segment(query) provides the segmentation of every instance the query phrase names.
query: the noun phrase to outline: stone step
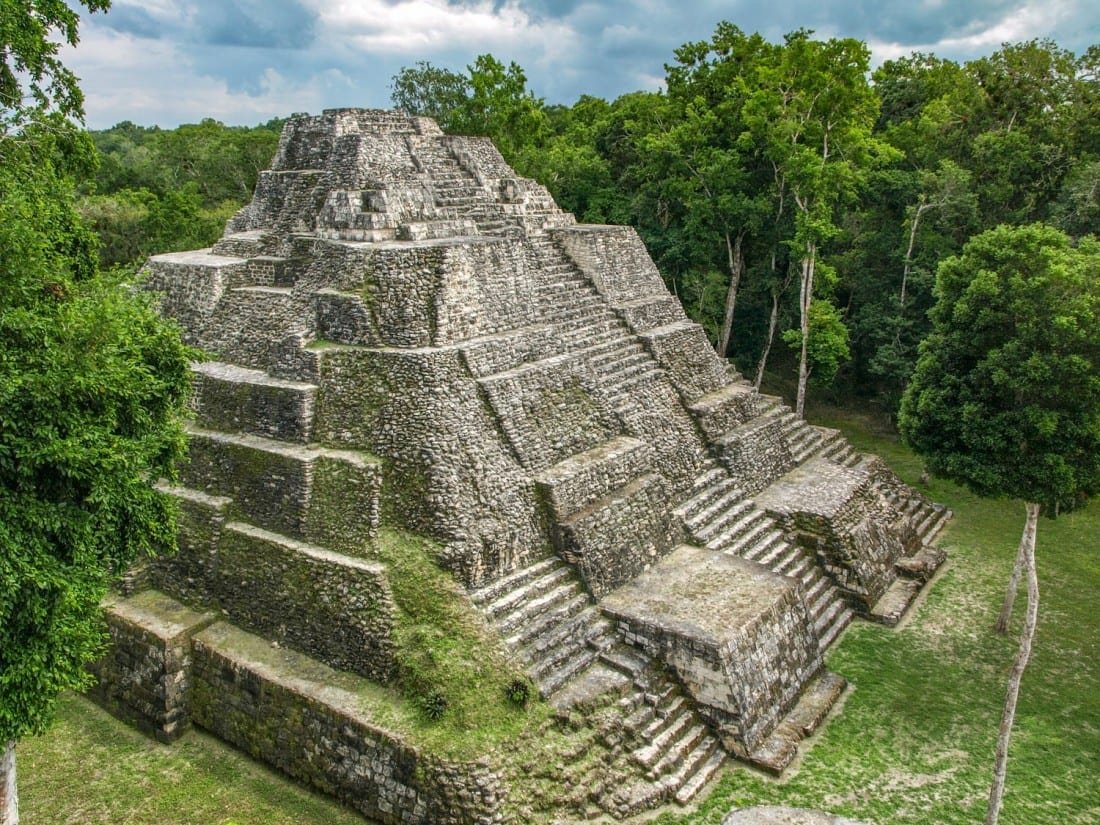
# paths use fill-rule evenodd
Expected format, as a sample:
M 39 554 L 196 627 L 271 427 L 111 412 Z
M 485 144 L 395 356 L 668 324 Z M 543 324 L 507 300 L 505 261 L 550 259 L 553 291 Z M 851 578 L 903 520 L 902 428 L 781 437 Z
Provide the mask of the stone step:
M 191 325 L 190 329 L 203 329 L 195 343 L 208 352 L 216 352 L 220 361 L 294 380 L 313 381 L 308 375 L 310 357 L 302 352 L 314 333 L 311 297 L 290 287 L 243 286 L 226 289 L 204 326 Z
M 917 534 L 926 542 L 932 541 L 948 522 L 952 516 L 952 512 L 945 508 L 933 505 L 929 510 L 926 516 L 916 527 Z
M 552 569 L 545 574 L 530 580 L 483 606 L 483 612 L 491 619 L 510 613 L 530 600 L 540 597 L 551 590 L 573 580 L 573 572 L 567 564 Z
M 587 647 L 590 640 L 606 634 L 608 622 L 594 605 L 589 603 L 583 609 L 556 622 L 546 624 L 541 632 L 519 646 L 522 655 L 533 666 L 539 669 L 545 662 L 556 663 L 555 656 L 563 658 L 565 653 L 574 648 Z
M 707 727 L 703 724 L 693 724 L 685 732 L 669 745 L 664 754 L 649 771 L 648 775 L 651 780 L 656 781 L 667 774 L 673 772 L 676 768 L 689 760 L 692 754 L 707 737 Z
M 579 587 L 575 594 L 561 602 L 548 608 L 542 613 L 530 618 L 528 622 L 509 631 L 505 629 L 501 631 L 505 634 L 505 641 L 511 648 L 519 648 L 530 643 L 533 639 L 550 632 L 561 623 L 580 613 L 592 604 L 592 600 L 588 593 Z
M 378 529 L 382 467 L 378 459 L 365 453 L 328 449 L 313 445 L 278 441 L 248 434 L 232 434 L 189 427 L 189 462 L 181 469 L 182 484 L 210 494 L 231 497 L 246 520 L 270 530 L 353 554 L 361 554 Z
M 475 604 L 483 605 L 491 602 L 534 579 L 538 578 L 557 569 L 568 566 L 555 556 L 548 556 L 469 593 L 470 598 Z
M 604 663 L 634 680 L 638 680 L 649 666 L 651 661 L 644 653 L 624 645 L 617 645 L 602 654 L 600 658 Z M 639 694 L 639 705 L 645 705 L 642 701 Z M 653 709 L 649 707 L 651 719 Z
M 648 771 L 652 770 L 671 746 L 692 728 L 694 722 L 693 715 L 684 708 L 679 707 L 664 718 L 659 718 L 643 732 L 643 738 L 649 740 L 647 744 L 633 751 L 633 758 Z M 655 728 L 656 732 L 650 735 L 650 728 Z
M 734 523 L 726 526 L 705 542 L 707 547 L 715 551 L 734 550 L 738 556 L 744 556 L 744 549 L 748 548 L 758 539 L 772 528 L 772 523 L 761 510 L 754 508 L 746 512 Z
M 221 362 L 209 361 L 192 364 L 195 381 L 194 406 L 198 425 L 204 429 L 239 432 L 288 441 L 305 442 L 310 438 L 314 399 L 318 387 L 314 384 L 275 378 L 264 372 Z
M 589 648 L 582 648 L 560 665 L 537 680 L 541 697 L 547 699 L 566 687 L 571 680 L 584 670 L 596 662 L 598 654 Z
M 815 627 L 817 631 L 822 652 L 826 651 L 836 640 L 844 629 L 850 624 L 854 617 L 854 613 L 838 592 L 827 604 L 827 608 L 815 618 Z
M 725 755 L 715 739 L 713 746 L 704 741 L 704 749 L 709 750 L 709 754 L 703 763 L 696 768 L 690 775 L 685 776 L 680 786 L 675 792 L 673 798 L 681 805 L 688 805 L 700 792 L 720 771 L 725 761 Z
M 761 532 L 756 535 L 754 542 L 742 544 L 738 553 L 741 557 L 755 561 L 771 569 L 772 565 L 779 563 L 789 551 L 790 546 L 780 530 L 773 529 L 769 532 Z
M 895 563 L 895 570 L 901 575 L 927 582 L 946 559 L 946 552 L 934 546 L 925 544 L 915 553 L 910 556 L 900 558 Z
M 517 605 L 515 610 L 497 616 L 494 622 L 504 636 L 521 636 L 523 628 L 535 622 L 541 614 L 553 615 L 552 611 L 573 603 L 583 592 L 578 581 L 572 579 L 565 583 L 560 584 L 541 594 Z
M 586 352 L 588 363 L 597 370 L 606 365 L 619 365 L 633 362 L 640 358 L 648 361 L 651 357 L 641 344 L 629 339 L 620 339 L 614 342 L 615 346 L 604 346 L 594 352 L 590 350 Z
M 246 259 L 264 254 L 264 250 L 271 241 L 269 233 L 265 230 L 252 230 L 243 232 L 231 233 L 227 232 L 214 244 L 210 251 L 212 255 L 234 257 Z
M 809 574 L 803 581 L 804 586 L 803 595 L 811 618 L 816 619 L 819 610 L 824 609 L 825 604 L 828 600 L 828 592 L 830 581 L 817 565 L 812 565 Z
M 630 396 L 639 387 L 654 379 L 664 375 L 664 371 L 655 365 L 642 372 L 636 373 L 626 377 L 621 381 L 617 381 L 608 385 L 608 395 L 617 410 L 628 409 L 634 407 L 634 399 Z
M 869 612 L 868 617 L 872 620 L 892 627 L 896 626 L 919 592 L 923 584 L 922 580 L 903 577 L 898 577 L 872 607 Z
M 847 683 L 844 678 L 824 670 L 820 675 L 806 686 L 793 709 L 784 717 L 765 740 L 746 755 L 748 762 L 774 775 L 779 775 L 795 758 L 800 742 L 816 730 L 840 697 Z
M 598 658 L 599 652 L 589 641 L 593 641 L 605 635 L 607 629 L 601 621 L 598 612 L 594 610 L 585 612 L 558 627 L 554 633 L 537 639 L 524 648 L 524 653 L 532 666 L 530 673 L 535 681 L 541 684 L 546 681 L 570 660 L 578 657 L 584 652 L 586 660 Z M 541 641 L 543 646 L 538 646 Z M 593 654 L 590 658 L 587 654 Z
M 628 436 L 619 436 L 561 461 L 536 476 L 536 483 L 558 518 L 563 519 L 644 473 L 652 471 L 652 456 L 649 446 L 644 442 Z
M 698 475 L 689 494 L 688 498 L 674 509 L 674 514 L 684 522 L 702 523 L 707 517 L 699 518 L 701 512 L 726 495 L 728 491 L 735 488 L 736 484 L 724 469 L 717 467 L 711 467 Z
M 696 537 L 705 542 L 723 532 L 726 528 L 743 529 L 751 522 L 744 521 L 747 517 L 757 518 L 763 513 L 756 509 L 752 501 L 744 497 L 740 490 L 734 486 L 730 486 L 725 493 L 712 504 L 685 523 Z
M 746 383 L 734 382 L 697 399 L 688 407 L 709 439 L 717 439 L 734 428 L 750 420 L 758 414 L 757 396 L 752 386 Z

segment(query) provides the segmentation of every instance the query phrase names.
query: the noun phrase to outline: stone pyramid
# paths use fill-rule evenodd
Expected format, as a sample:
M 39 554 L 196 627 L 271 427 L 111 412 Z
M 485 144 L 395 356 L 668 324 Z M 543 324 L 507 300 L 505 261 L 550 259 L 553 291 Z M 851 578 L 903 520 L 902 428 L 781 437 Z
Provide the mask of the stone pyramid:
M 776 398 L 759 394 L 721 359 L 667 289 L 636 233 L 627 227 L 577 225 L 539 184 L 515 175 L 487 139 L 444 136 L 432 120 L 377 110 L 333 110 L 288 121 L 271 169 L 212 249 L 154 256 L 146 267 L 148 287 L 161 293 L 163 309 L 212 360 L 197 364 L 190 462 L 173 494 L 182 501 L 180 553 L 135 574 L 109 610 L 116 651 L 100 665 L 100 697 L 109 707 L 169 740 L 193 722 L 384 822 L 498 822 L 507 818 L 511 776 L 492 756 L 461 765 L 436 759 L 332 698 L 350 678 L 386 684 L 394 677 L 393 602 L 385 566 L 370 553 L 381 526 L 423 535 L 546 699 L 575 722 L 591 707 L 613 708 L 594 741 L 570 815 L 628 815 L 668 802 L 689 802 L 730 757 L 781 772 L 842 691 L 843 679 L 822 669 L 823 655 L 855 614 L 893 624 L 944 557 L 929 543 L 949 514 L 900 482 L 879 459 L 856 453 L 838 432 L 805 424 Z

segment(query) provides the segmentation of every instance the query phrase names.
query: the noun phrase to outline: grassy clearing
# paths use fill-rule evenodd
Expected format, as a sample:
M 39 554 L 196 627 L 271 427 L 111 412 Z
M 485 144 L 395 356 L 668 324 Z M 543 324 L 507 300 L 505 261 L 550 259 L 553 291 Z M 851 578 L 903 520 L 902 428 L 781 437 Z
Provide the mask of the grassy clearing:
M 991 630 L 1023 523 L 1023 506 L 1014 502 L 985 502 L 954 486 L 934 480 L 927 492 L 957 512 L 942 541 L 952 557 L 925 602 L 899 631 L 857 622 L 833 651 L 827 664 L 855 684 L 842 709 L 819 734 L 798 770 L 780 783 L 740 767 L 729 771 L 697 811 L 689 815 L 663 814 L 659 824 L 719 823 L 731 806 L 768 803 L 825 808 L 881 825 L 975 823 L 983 817 L 1006 674 L 1015 650 L 1014 637 L 998 638 Z M 81 698 L 65 698 L 58 723 L 48 735 L 19 745 L 22 800 L 26 824 L 83 823 L 175 824 L 360 823 L 364 820 L 282 779 L 217 741 L 193 730 L 174 746 L 160 746 L 117 722 Z M 1096 598 L 1100 581 L 1100 505 L 1040 525 L 1038 550 L 1042 604 L 1036 649 L 1024 680 L 1010 760 L 1003 825 L 1085 825 L 1100 821 L 1100 634 Z M 880 453 L 910 483 L 918 478 L 921 465 L 873 418 L 820 409 L 812 418 L 820 423 L 843 428 L 860 449 Z M 449 609 L 438 591 L 414 608 L 421 617 Z M 436 575 L 410 555 L 407 592 L 417 592 L 417 577 Z M 489 707 L 487 721 L 495 737 L 507 735 L 513 723 Z M 446 684 L 461 685 L 464 665 L 440 677 Z M 431 621 L 467 623 L 461 613 Z M 478 716 L 465 716 L 464 728 L 479 721 Z M 1020 598 L 1014 631 L 1023 616 Z M 468 701 L 455 693 L 455 708 Z

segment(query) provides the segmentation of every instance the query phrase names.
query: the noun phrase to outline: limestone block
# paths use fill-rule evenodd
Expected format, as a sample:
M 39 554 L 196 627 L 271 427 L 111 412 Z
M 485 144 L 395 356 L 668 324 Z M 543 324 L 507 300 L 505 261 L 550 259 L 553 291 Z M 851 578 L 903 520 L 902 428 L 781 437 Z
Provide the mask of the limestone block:
M 218 551 L 217 604 L 236 624 L 296 648 L 332 666 L 384 682 L 392 676 L 394 668 L 392 636 L 395 608 L 383 564 L 339 554 L 236 521 L 226 525 Z
M 506 794 L 502 779 L 483 761 L 452 762 L 416 748 L 399 735 L 376 722 L 369 696 L 376 688 L 292 650 L 277 648 L 226 623 L 217 623 L 195 637 L 193 709 L 195 723 L 294 778 L 334 796 L 375 821 L 396 825 L 493 825 L 503 820 L 500 810 Z
M 667 290 L 658 271 L 636 231 L 631 227 L 581 225 L 554 231 L 553 236 L 555 240 L 590 280 L 611 305 L 615 306 L 635 300 L 643 296 L 667 296 Z
M 569 457 L 549 468 L 536 478 L 541 493 L 557 518 L 565 518 L 632 480 L 653 470 L 652 455 L 646 444 L 638 439 L 624 436 L 612 439 L 588 450 Z
M 179 511 L 176 552 L 152 559 L 148 565 L 148 575 L 155 587 L 171 596 L 192 604 L 215 606 L 217 601 L 218 575 L 218 551 L 225 524 L 230 515 L 231 499 L 207 494 L 185 487 L 161 487 L 162 491 L 175 497 L 179 503 Z
M 688 407 L 709 440 L 718 440 L 735 428 L 750 421 L 760 413 L 759 396 L 748 382 L 733 382 L 699 398 Z
M 567 457 L 595 446 L 618 433 L 621 426 L 613 413 L 600 398 L 601 393 L 592 377 L 577 369 L 577 365 L 567 356 L 557 356 L 478 380 L 521 465 L 533 471 L 541 470 Z
M 778 521 L 788 535 L 813 550 L 834 582 L 865 612 L 873 607 L 896 579 L 895 562 L 905 554 L 907 533 L 899 531 L 897 515 L 875 489 L 871 475 L 865 467 L 842 467 L 822 458 L 815 458 L 784 475 L 757 497 L 757 503 Z
M 673 528 L 666 516 L 671 504 L 667 482 L 658 474 L 650 473 L 622 486 L 558 523 L 555 532 L 559 553 L 568 561 L 578 566 L 588 589 L 593 595 L 600 597 L 652 567 L 671 547 L 674 539 Z
M 362 553 L 367 542 L 376 533 L 380 518 L 381 467 L 376 459 L 365 454 L 283 442 L 242 434 L 236 435 L 194 429 L 190 435 L 189 462 L 182 474 L 186 484 L 214 495 L 231 497 L 247 519 L 261 527 L 352 553 Z
M 161 313 L 177 321 L 187 342 L 193 344 L 200 343 L 203 330 L 226 290 L 248 284 L 248 266 L 246 261 L 236 257 L 212 253 L 209 249 L 188 252 L 168 253 L 151 257 L 142 270 L 143 283 L 146 288 L 159 294 L 159 308 Z
M 214 615 L 195 612 L 158 592 L 148 590 L 126 599 L 109 598 L 103 603 L 111 643 L 107 655 L 89 667 L 99 681 L 89 694 L 111 712 L 166 743 L 177 738 L 190 726 L 191 654 L 191 637 L 214 621 Z
M 193 402 L 196 423 L 202 428 L 244 433 L 290 441 L 309 441 L 312 420 L 312 408 L 316 385 L 275 378 L 263 372 L 220 362 L 200 362 L 192 366 L 195 376 Z
M 749 493 L 754 493 L 766 487 L 775 479 L 792 468 L 795 464 L 789 441 L 785 436 L 781 408 L 774 408 L 763 415 L 756 417 L 726 433 L 718 439 L 717 446 L 720 458 L 742 489 Z
M 662 295 L 646 296 L 620 303 L 615 306 L 616 310 L 634 333 L 638 334 L 659 327 L 685 321 L 687 318 L 679 301 L 673 296 L 666 293 Z
M 805 684 L 820 667 L 821 656 L 798 584 L 753 562 L 682 544 L 647 572 L 602 599 L 600 608 L 616 622 L 627 640 L 673 667 L 682 684 L 698 704 L 699 711 L 723 733 L 727 746 L 744 753 L 756 747 L 794 705 Z
M 703 329 L 693 322 L 687 320 L 644 331 L 640 336 L 655 359 L 666 371 L 671 381 L 684 398 L 694 400 L 705 394 L 713 392 L 731 383 L 726 363 L 718 358 Z

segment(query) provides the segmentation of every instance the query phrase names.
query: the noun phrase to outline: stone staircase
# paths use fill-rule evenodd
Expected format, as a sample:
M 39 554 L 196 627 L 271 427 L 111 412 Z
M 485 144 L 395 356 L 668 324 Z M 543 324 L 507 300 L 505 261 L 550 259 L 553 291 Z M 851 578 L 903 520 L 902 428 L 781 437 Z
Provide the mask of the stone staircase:
M 647 657 L 623 644 L 570 565 L 551 556 L 469 594 L 522 662 L 544 698 L 557 708 L 561 724 L 566 724 L 575 705 L 596 703 L 607 706 L 598 730 L 584 739 L 583 751 L 572 755 L 585 769 L 578 805 L 593 803 L 599 812 L 625 817 L 670 801 L 687 805 L 723 766 L 726 753 L 680 690 L 653 666 Z M 608 776 L 618 777 L 619 783 L 607 783 Z
M 470 598 L 500 633 L 508 646 L 525 665 L 544 699 L 563 688 L 573 677 L 596 662 L 601 651 L 614 642 L 614 633 L 611 623 L 602 616 L 572 566 L 555 557 L 550 557 L 538 561 L 485 587 L 471 592 Z
M 510 224 L 500 206 L 492 201 L 475 175 L 462 165 L 443 138 L 425 138 L 416 144 L 415 155 L 423 170 L 430 180 L 435 205 L 446 219 L 457 221 L 470 220 L 479 234 L 495 235 L 507 230 Z
M 823 652 L 855 617 L 840 592 L 824 573 L 809 552 L 787 541 L 772 520 L 743 493 L 725 470 L 715 465 L 700 475 L 690 495 L 674 512 L 695 542 L 712 550 L 757 562 L 776 573 L 796 579 L 800 585 Z

